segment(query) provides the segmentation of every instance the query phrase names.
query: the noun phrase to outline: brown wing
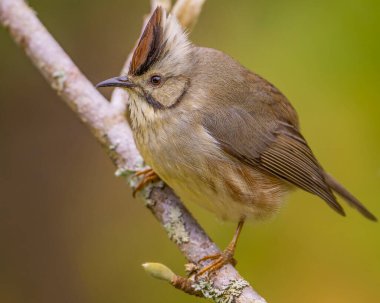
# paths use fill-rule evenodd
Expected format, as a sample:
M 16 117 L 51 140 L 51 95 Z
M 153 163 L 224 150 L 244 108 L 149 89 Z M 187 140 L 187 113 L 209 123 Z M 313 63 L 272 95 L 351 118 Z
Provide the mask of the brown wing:
M 258 167 L 288 181 L 309 192 L 317 195 L 323 199 L 334 209 L 339 213 L 344 215 L 344 211 L 337 201 L 330 188 L 327 184 L 324 177 L 324 172 L 301 134 L 289 125 L 285 125 L 276 130 L 276 140 L 266 150 L 262 152 L 261 156 L 257 162 Z
M 243 162 L 255 168 L 280 178 L 322 198 L 335 210 L 342 215 L 344 215 L 343 209 L 337 201 L 324 178 L 324 172 L 312 153 L 305 140 L 296 128 L 287 121 L 282 121 L 280 112 L 273 113 L 272 109 L 263 104 L 259 106 L 253 102 L 252 104 L 235 104 L 227 108 L 217 109 L 203 118 L 203 125 L 212 136 L 217 140 L 224 151 Z

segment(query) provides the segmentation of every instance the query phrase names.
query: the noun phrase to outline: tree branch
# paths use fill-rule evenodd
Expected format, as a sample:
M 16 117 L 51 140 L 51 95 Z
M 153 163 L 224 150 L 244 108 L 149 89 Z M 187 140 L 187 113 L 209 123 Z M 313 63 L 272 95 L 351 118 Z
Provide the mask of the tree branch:
M 197 21 L 199 16 L 201 12 L 202 7 L 205 1 L 206 0 L 178 0 L 175 4 L 173 8 L 172 12 L 177 18 L 180 22 L 184 28 L 191 30 Z
M 21 0 L 0 0 L 0 21 L 4 27 L 8 29 L 12 38 L 25 52 L 50 85 L 91 131 L 106 150 L 120 172 L 125 174 L 143 167 L 143 161 L 135 145 L 131 131 L 124 115 L 124 106 L 127 96 L 123 95 L 118 97 L 114 94 L 112 103 L 108 103 L 106 99 L 101 95 L 80 71 L 45 28 L 36 16 L 35 12 Z M 191 262 L 195 262 L 204 256 L 217 253 L 219 250 L 175 195 L 171 189 L 166 186 L 154 185 L 145 190 L 144 197 L 147 206 L 159 222 L 166 230 L 170 238 L 178 247 L 186 258 Z M 201 280 L 202 284 L 194 281 L 194 286 L 205 296 L 220 302 L 221 290 L 228 290 L 235 281 L 240 282 L 240 288 L 236 287 L 237 292 L 230 291 L 230 300 L 241 303 L 252 302 L 262 303 L 266 301 L 258 295 L 231 265 L 226 265 L 207 281 Z M 179 0 L 175 6 L 174 13 L 178 14 L 181 24 L 188 26 L 193 26 L 199 14 L 204 1 L 188 0 Z M 161 0 L 166 7 L 170 7 L 170 1 Z M 219 291 L 218 295 L 212 295 Z

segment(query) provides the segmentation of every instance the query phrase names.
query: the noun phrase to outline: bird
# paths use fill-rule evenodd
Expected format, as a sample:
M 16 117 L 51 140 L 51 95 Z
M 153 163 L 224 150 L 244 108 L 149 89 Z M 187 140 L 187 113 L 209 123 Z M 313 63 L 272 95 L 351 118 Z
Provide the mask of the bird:
M 224 251 L 216 255 L 206 256 L 198 262 L 210 261 L 197 273 L 200 275 L 218 270 L 227 263 L 234 263 L 234 252 L 245 220 L 263 220 L 273 217 L 279 210 L 287 194 L 296 187 L 318 196 L 340 215 L 345 216 L 345 212 L 336 199 L 334 192 L 369 220 L 377 221 L 376 217 L 333 177 L 324 170 L 301 133 L 298 116 L 294 108 L 285 96 L 271 83 L 247 69 L 227 54 L 215 49 L 197 46 L 189 41 L 187 32 L 180 25 L 176 17 L 158 6 L 151 15 L 134 51 L 128 73 L 100 82 L 97 87 L 123 87 L 129 94 L 128 114 L 135 142 L 146 163 L 151 167 L 136 174 L 146 176 L 137 188 L 140 189 L 148 182 L 158 177 L 171 187 L 184 203 L 197 203 L 223 220 L 238 222 L 238 226 L 232 240 Z

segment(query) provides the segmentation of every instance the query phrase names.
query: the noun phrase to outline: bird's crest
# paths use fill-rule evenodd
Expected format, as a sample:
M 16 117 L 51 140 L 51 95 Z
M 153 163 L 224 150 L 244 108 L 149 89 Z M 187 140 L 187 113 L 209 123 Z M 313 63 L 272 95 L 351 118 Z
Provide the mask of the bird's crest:
M 157 7 L 151 16 L 141 36 L 133 55 L 129 71 L 129 74 L 140 76 L 147 71 L 154 65 L 164 64 L 167 60 L 175 66 L 184 60 L 188 53 L 190 48 L 190 44 L 185 33 L 178 22 L 175 16 L 171 15 L 166 16 L 166 12 L 162 7 Z

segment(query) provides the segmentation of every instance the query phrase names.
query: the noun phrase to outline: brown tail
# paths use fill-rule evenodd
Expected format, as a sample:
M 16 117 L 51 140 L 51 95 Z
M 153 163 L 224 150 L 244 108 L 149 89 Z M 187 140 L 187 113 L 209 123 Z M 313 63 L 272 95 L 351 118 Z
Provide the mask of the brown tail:
M 325 180 L 328 185 L 338 194 L 343 198 L 344 198 L 349 205 L 354 208 L 358 210 L 361 214 L 367 218 L 372 221 L 377 221 L 377 218 L 368 210 L 363 206 L 357 198 L 356 198 L 349 192 L 336 180 L 330 175 L 327 173 L 325 173 Z

